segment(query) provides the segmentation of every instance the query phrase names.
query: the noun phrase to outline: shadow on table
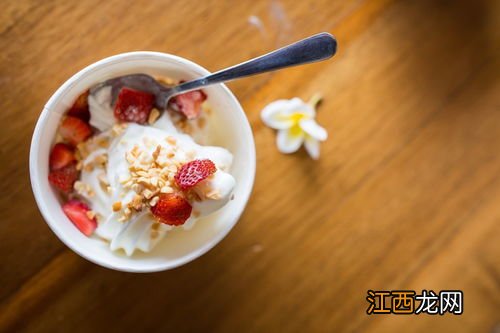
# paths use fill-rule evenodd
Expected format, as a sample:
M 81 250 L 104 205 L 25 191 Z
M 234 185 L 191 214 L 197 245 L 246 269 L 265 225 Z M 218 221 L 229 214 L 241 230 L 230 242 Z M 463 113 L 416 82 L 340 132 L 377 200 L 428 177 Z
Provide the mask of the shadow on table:
M 184 266 L 169 271 L 146 274 L 123 273 L 105 269 L 82 260 L 82 265 L 88 265 L 86 272 L 87 278 L 82 278 L 85 292 L 77 291 L 70 296 L 61 298 L 61 303 L 55 306 L 66 314 L 70 312 L 63 303 L 74 302 L 81 306 L 85 304 L 92 306 L 66 317 L 69 321 L 62 324 L 62 327 L 74 328 L 79 326 L 85 331 L 94 328 L 99 330 L 122 331 L 126 328 L 132 331 L 168 331 L 172 329 L 176 332 L 193 331 L 214 331 L 230 309 L 238 306 L 238 300 L 233 297 L 234 290 L 246 287 L 241 284 L 231 284 L 227 281 L 238 281 L 236 274 L 244 274 L 244 272 L 231 271 L 233 257 L 229 249 L 223 249 L 228 240 L 226 239 L 214 249 L 200 258 Z M 226 279 L 220 276 L 227 275 Z
M 484 0 L 476 1 L 458 0 L 460 1 L 419 1 L 407 3 L 401 11 L 412 22 L 421 22 L 415 29 L 399 34 L 385 47 L 389 48 L 396 48 L 400 45 L 409 43 L 413 44 L 412 54 L 402 55 L 399 67 L 408 72 L 405 76 L 407 82 L 399 82 L 412 88 L 415 95 L 419 94 L 423 108 L 427 100 L 442 97 L 443 90 L 454 87 L 448 97 L 449 98 L 487 62 L 492 60 L 498 53 L 496 45 L 498 41 L 498 34 L 495 30 L 494 2 Z

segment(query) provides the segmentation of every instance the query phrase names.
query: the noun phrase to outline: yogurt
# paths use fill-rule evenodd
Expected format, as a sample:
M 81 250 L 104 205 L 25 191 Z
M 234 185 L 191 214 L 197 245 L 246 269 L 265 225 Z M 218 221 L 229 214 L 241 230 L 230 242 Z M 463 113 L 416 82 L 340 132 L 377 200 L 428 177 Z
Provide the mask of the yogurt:
M 138 250 L 149 253 L 174 227 L 160 222 L 151 214 L 148 205 L 154 205 L 159 195 L 175 191 L 174 176 L 180 166 L 193 160 L 202 159 L 209 159 L 215 164 L 217 171 L 207 178 L 195 185 L 187 198 L 193 209 L 191 216 L 181 227 L 186 230 L 192 228 L 200 217 L 210 214 L 224 206 L 231 198 L 235 183 L 234 177 L 229 173 L 232 162 L 232 154 L 224 148 L 212 146 L 203 146 L 195 142 L 193 137 L 178 130 L 172 121 L 172 117 L 166 110 L 151 126 L 132 123 L 117 124 L 110 106 L 112 93 L 104 88 L 88 98 L 91 115 L 91 125 L 102 131 L 77 148 L 82 156 L 80 181 L 75 184 L 75 189 L 89 204 L 98 217 L 98 226 L 94 234 L 109 242 L 110 249 L 114 251 L 121 249 L 129 256 Z

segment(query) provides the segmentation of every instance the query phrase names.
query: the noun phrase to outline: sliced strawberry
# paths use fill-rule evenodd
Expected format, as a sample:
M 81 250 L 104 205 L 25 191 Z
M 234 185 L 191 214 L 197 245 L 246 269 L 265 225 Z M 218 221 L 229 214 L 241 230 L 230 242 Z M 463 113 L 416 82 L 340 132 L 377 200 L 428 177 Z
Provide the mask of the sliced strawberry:
M 90 209 L 86 204 L 80 201 L 76 200 L 71 200 L 64 204 L 62 208 L 64 212 L 67 216 L 80 231 L 87 236 L 91 235 L 97 227 L 97 222 L 95 218 L 90 219 L 87 213 Z
M 117 119 L 122 121 L 143 124 L 147 122 L 150 113 L 153 107 L 154 99 L 154 95 L 148 93 L 127 88 L 122 88 L 119 93 L 114 110 L 114 114 Z
M 79 143 L 84 141 L 92 134 L 92 130 L 89 124 L 78 118 L 70 116 L 67 116 L 63 121 L 59 128 L 59 132 L 63 138 L 71 144 L 75 146 Z
M 62 143 L 57 143 L 52 149 L 49 158 L 49 164 L 50 170 L 55 170 L 60 169 L 66 166 L 75 160 L 74 149 L 70 146 L 66 144 Z
M 160 222 L 166 224 L 176 226 L 184 224 L 191 214 L 192 208 L 188 201 L 185 198 L 178 194 L 172 193 L 167 194 L 162 194 L 159 198 L 159 200 L 155 206 L 151 207 L 151 211 L 155 217 L 157 217 Z
M 68 193 L 72 191 L 74 182 L 78 179 L 79 173 L 76 167 L 76 163 L 73 162 L 60 169 L 57 169 L 50 172 L 48 178 L 50 183 L 57 188 L 62 191 Z
M 87 91 L 80 95 L 76 100 L 70 109 L 68 110 L 67 115 L 70 116 L 78 118 L 82 120 L 87 123 L 89 122 L 90 118 L 90 113 L 89 109 L 88 100 L 89 91 L 87 89 Z
M 216 166 L 212 161 L 208 159 L 202 160 L 194 160 L 189 162 L 185 164 L 180 168 L 175 176 L 175 180 L 178 186 L 183 190 L 189 189 L 194 186 L 201 181 L 205 179 L 217 171 Z
M 195 119 L 200 115 L 201 111 L 201 104 L 207 99 L 207 95 L 201 90 L 196 90 L 189 92 L 176 96 L 171 99 L 169 103 L 172 108 L 176 111 L 183 113 L 188 119 Z

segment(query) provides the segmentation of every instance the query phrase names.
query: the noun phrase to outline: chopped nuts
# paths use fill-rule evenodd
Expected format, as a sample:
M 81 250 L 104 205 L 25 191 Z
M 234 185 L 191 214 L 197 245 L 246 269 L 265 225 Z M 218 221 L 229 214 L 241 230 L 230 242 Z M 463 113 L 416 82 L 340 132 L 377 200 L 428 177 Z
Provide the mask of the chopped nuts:
M 149 176 L 148 172 L 144 171 L 140 171 L 136 172 L 137 175 L 141 177 L 149 177 Z
M 139 184 L 147 186 L 149 185 L 149 179 L 146 177 L 140 177 L 135 181 Z
M 89 152 L 85 143 L 86 142 L 82 142 L 78 144 L 77 144 L 76 148 L 77 154 L 78 157 L 83 160 L 84 159 L 89 155 Z
M 131 188 L 132 190 L 138 194 L 139 194 L 143 191 L 144 187 L 142 185 L 135 183 L 131 186 Z
M 154 222 L 151 227 L 151 231 L 150 235 L 153 239 L 157 237 L 158 237 L 159 233 L 158 231 L 160 227 L 160 223 L 156 222 Z
M 161 145 L 157 145 L 156 149 L 155 150 L 152 155 L 154 160 L 157 162 L 158 157 L 160 154 L 162 147 Z
M 114 202 L 112 206 L 113 211 L 115 212 L 120 211 L 122 207 L 122 202 L 120 201 L 116 201 L 118 202 Z
M 175 138 L 171 136 L 167 136 L 165 140 L 166 140 L 166 142 L 172 145 L 175 145 L 176 144 L 176 140 Z
M 131 180 L 131 178 L 127 176 L 126 177 L 120 176 L 119 181 L 122 184 L 124 184 Z
M 222 197 L 219 191 L 215 190 L 212 191 L 206 194 L 206 197 L 214 200 L 218 200 Z
M 132 200 L 127 206 L 128 208 L 132 208 L 136 210 L 136 211 L 140 211 L 141 210 L 143 205 L 142 204 L 142 196 L 136 194 Z
M 125 123 L 121 123 L 123 124 L 117 124 L 113 125 L 111 132 L 114 137 L 115 135 L 115 137 L 123 133 L 123 132 L 127 127 L 128 125 Z
M 181 160 L 175 155 L 177 139 L 172 136 L 168 136 L 164 139 L 168 144 L 159 144 L 154 140 L 144 136 L 142 139 L 144 145 L 136 145 L 124 154 L 129 165 L 130 178 L 120 180 L 124 187 L 132 189 L 137 195 L 127 204 L 120 219 L 122 221 L 128 220 L 132 214 L 143 209 L 145 207 L 153 207 L 158 204 L 160 198 L 157 194 L 174 193 L 176 187 L 175 176 L 179 168 L 185 163 L 184 158 Z M 191 155 L 195 155 L 195 151 L 191 151 Z M 194 197 L 200 199 L 195 194 Z M 177 157 L 174 161 L 173 157 Z
M 132 155 L 132 156 L 137 158 L 139 156 L 140 150 L 139 152 L 139 147 L 138 145 L 134 145 L 134 146 L 130 152 Z
M 131 164 L 132 163 L 135 161 L 135 157 L 133 156 L 131 152 L 127 152 L 129 153 L 126 153 L 126 158 L 127 162 Z
M 210 115 L 212 112 L 211 108 L 210 108 L 208 103 L 207 102 L 203 102 L 205 103 L 202 103 L 201 107 L 202 107 L 203 114 Z
M 130 208 L 126 207 L 123 212 L 123 214 L 118 220 L 118 221 L 123 222 L 128 221 L 130 218 L 132 214 L 132 212 Z
M 102 187 L 103 186 L 109 186 L 109 182 L 108 181 L 105 173 L 101 173 L 98 175 L 98 179 Z
M 203 117 L 199 117 L 197 121 L 197 124 L 200 129 L 203 129 L 205 127 L 206 123 L 206 119 Z
M 83 170 L 87 172 L 92 172 L 96 166 L 97 167 L 104 168 L 107 162 L 107 154 L 104 154 L 104 153 L 95 157 L 92 161 L 88 162 L 83 165 Z
M 161 193 L 173 193 L 173 188 L 169 186 L 163 186 L 160 190 Z
M 151 190 L 147 189 L 145 189 L 142 193 L 143 196 L 147 199 L 151 199 L 154 194 Z
M 166 77 L 157 77 L 156 80 L 161 83 L 165 85 L 170 86 L 177 85 L 178 83 L 178 82 L 170 78 Z
M 150 125 L 154 124 L 157 119 L 159 118 L 160 114 L 159 110 L 155 108 L 153 108 L 150 113 L 149 115 L 148 122 Z
M 98 165 L 103 165 L 108 162 L 107 161 L 108 159 L 107 154 L 103 154 L 96 156 L 96 157 L 93 162 L 97 164 Z
M 157 168 L 152 168 L 148 170 L 148 174 L 151 178 L 152 177 L 158 176 L 161 170 L 160 170 Z
M 150 180 L 150 184 L 155 187 L 159 186 L 158 185 L 159 180 L 158 177 L 152 177 Z
M 95 193 L 90 185 L 85 183 L 81 181 L 76 181 L 73 186 L 73 187 L 77 193 L 85 197 L 92 197 L 96 194 Z
M 96 217 L 96 213 L 92 210 L 90 210 L 86 212 L 87 217 L 90 219 L 94 219 Z
M 151 207 L 153 207 L 158 203 L 159 199 L 159 198 L 160 197 L 156 196 L 152 198 L 149 203 Z
M 107 137 L 100 137 L 97 142 L 97 145 L 102 148 L 108 148 L 110 143 L 109 138 Z

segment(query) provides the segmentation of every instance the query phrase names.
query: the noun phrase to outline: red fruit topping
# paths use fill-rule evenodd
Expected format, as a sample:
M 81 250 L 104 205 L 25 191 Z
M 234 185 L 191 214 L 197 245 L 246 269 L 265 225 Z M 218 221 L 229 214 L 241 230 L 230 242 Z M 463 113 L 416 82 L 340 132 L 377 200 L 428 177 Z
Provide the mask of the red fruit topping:
M 189 92 L 173 97 L 169 103 L 175 111 L 183 113 L 188 119 L 192 119 L 196 118 L 200 115 L 201 111 L 201 104 L 207 99 L 207 95 L 201 90 L 197 90 Z
M 55 170 L 60 169 L 66 166 L 72 162 L 75 161 L 74 150 L 71 146 L 63 143 L 57 143 L 52 149 L 49 158 L 49 164 L 50 170 Z
M 212 161 L 208 159 L 202 160 L 194 160 L 189 162 L 185 164 L 180 168 L 175 176 L 175 180 L 178 186 L 183 190 L 189 189 L 194 186 L 201 181 L 205 179 L 217 171 L 216 166 Z
M 59 128 L 59 132 L 64 139 L 74 146 L 81 142 L 85 141 L 92 133 L 92 129 L 91 129 L 90 125 L 78 118 L 70 116 L 67 116 L 63 121 Z
M 148 93 L 127 88 L 122 88 L 119 93 L 114 110 L 114 114 L 117 119 L 122 121 L 143 124 L 147 122 L 150 113 L 153 107 L 154 99 L 154 95 Z
M 80 231 L 87 236 L 91 235 L 97 227 L 97 222 L 95 218 L 90 218 L 87 214 L 91 209 L 84 203 L 77 200 L 71 200 L 64 204 L 62 208 L 64 212 L 67 216 Z
M 48 178 L 50 183 L 57 188 L 62 191 L 68 193 L 72 191 L 74 182 L 78 179 L 79 173 L 76 168 L 76 164 L 77 163 L 73 162 L 60 169 L 54 170 L 50 172 Z
M 171 193 L 160 195 L 159 200 L 155 206 L 151 207 L 151 211 L 154 216 L 158 218 L 160 222 L 170 225 L 177 226 L 184 224 L 191 214 L 192 208 L 188 201 L 183 197 L 178 194 Z
M 78 118 L 88 123 L 90 119 L 90 113 L 89 109 L 88 100 L 89 91 L 87 89 L 87 91 L 80 95 L 76 100 L 70 109 L 68 110 L 67 115 L 70 116 Z

